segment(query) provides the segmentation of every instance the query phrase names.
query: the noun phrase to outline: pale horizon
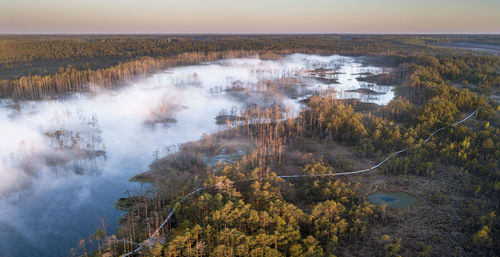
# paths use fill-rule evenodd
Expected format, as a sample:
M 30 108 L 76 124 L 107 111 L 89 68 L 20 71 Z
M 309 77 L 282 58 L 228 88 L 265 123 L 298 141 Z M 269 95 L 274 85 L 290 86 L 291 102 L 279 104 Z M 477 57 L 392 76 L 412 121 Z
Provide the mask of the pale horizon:
M 289 0 L 258 0 L 247 2 L 222 0 L 204 1 L 200 0 L 174 1 L 146 0 L 142 1 L 122 0 L 110 0 L 106 1 L 88 0 L 63 1 L 31 0 L 18 1 L 10 0 L 0 0 L 0 34 L 7 34 L 418 34 L 500 34 L 500 1 L 486 0 L 471 1 L 461 0 L 456 1 L 446 0 L 436 1 L 424 0 L 419 2 L 409 1 L 384 0 L 375 2 L 367 0 L 349 1 L 344 0 L 338 1 L 314 0 L 307 1 Z

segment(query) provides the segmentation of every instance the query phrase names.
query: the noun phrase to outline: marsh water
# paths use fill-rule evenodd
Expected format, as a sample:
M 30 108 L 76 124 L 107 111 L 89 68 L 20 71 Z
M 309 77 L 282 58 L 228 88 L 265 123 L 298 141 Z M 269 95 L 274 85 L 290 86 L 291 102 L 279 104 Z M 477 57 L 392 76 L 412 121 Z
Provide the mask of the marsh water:
M 15 102 L 2 99 L 0 106 L 0 256 L 64 256 L 70 254 L 70 249 L 78 247 L 80 239 L 88 239 L 103 220 L 109 235 L 115 231 L 118 218 L 122 213 L 113 207 L 116 200 L 136 191 L 147 190 L 149 186 L 128 182 L 131 177 L 147 169 L 153 159 L 171 150 L 171 146 L 199 139 L 204 133 L 208 134 L 223 128 L 215 123 L 217 115 L 234 111 L 251 104 L 281 104 L 297 110 L 301 108 L 300 100 L 320 91 L 331 90 L 339 98 L 352 98 L 383 105 L 388 103 L 394 96 L 392 87 L 362 82 L 355 79 L 364 76 L 383 73 L 385 68 L 363 65 L 363 58 L 293 54 L 278 60 L 262 60 L 258 58 L 230 59 L 197 65 L 171 68 L 125 84 L 120 89 L 104 90 L 96 86 L 93 92 L 85 94 L 73 94 L 60 99 Z M 281 83 L 288 80 L 286 87 L 280 87 L 282 94 L 263 103 L 259 102 L 264 93 L 261 88 L 268 87 L 269 83 Z M 373 94 L 360 92 L 360 88 L 370 89 Z
M 413 196 L 405 192 L 389 192 L 379 191 L 369 195 L 367 198 L 370 203 L 377 205 L 387 205 L 387 208 L 399 209 L 404 208 L 411 206 L 417 202 L 417 199 Z

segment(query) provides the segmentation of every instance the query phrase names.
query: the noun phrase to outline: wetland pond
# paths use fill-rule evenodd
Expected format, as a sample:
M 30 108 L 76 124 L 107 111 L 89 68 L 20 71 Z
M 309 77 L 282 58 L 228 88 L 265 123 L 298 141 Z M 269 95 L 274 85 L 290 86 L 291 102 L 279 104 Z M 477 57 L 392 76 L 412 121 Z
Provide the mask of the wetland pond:
M 367 196 L 368 201 L 373 204 L 378 205 L 387 205 L 387 208 L 398 209 L 406 208 L 415 204 L 417 202 L 417 198 L 405 192 L 390 192 L 378 191 Z
M 115 233 L 118 218 L 124 213 L 114 208 L 114 204 L 120 197 L 127 197 L 129 192 L 151 189 L 150 186 L 128 181 L 134 176 L 145 171 L 156 156 L 162 156 L 176 145 L 200 139 L 203 135 L 223 130 L 226 126 L 217 124 L 216 117 L 227 117 L 250 105 L 268 106 L 277 104 L 286 109 L 298 111 L 302 108 L 301 100 L 320 91 L 328 90 L 341 99 L 358 99 L 363 102 L 385 105 L 394 97 L 393 87 L 359 81 L 357 78 L 380 74 L 388 71 L 382 67 L 363 65 L 363 57 L 326 56 L 291 54 L 277 60 L 261 60 L 257 56 L 252 58 L 228 59 L 195 65 L 170 68 L 126 83 L 117 89 L 103 89 L 97 85 L 92 93 L 75 93 L 61 98 L 35 101 L 13 101 L 9 99 L 0 100 L 0 256 L 68 256 L 71 248 L 78 247 L 80 240 L 89 238 L 103 219 L 109 235 Z M 230 161 L 244 153 L 238 153 L 234 156 L 222 151 L 217 157 L 207 161 L 213 164 L 219 161 Z

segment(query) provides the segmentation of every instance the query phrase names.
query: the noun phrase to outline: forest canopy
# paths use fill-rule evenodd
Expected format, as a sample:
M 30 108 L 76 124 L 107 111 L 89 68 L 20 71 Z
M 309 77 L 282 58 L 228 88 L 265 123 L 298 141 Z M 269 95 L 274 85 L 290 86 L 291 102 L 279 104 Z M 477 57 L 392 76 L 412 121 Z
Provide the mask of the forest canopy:
M 191 64 L 231 56 L 235 57 L 269 52 L 282 53 L 298 52 L 319 54 L 366 55 L 385 56 L 384 64 L 396 66 L 409 58 L 417 58 L 416 65 L 433 64 L 419 56 L 425 53 L 440 56 L 450 56 L 438 69 L 445 74 L 444 79 L 452 79 L 466 85 L 473 84 L 483 88 L 490 88 L 499 83 L 496 73 L 499 65 L 498 58 L 485 57 L 479 52 L 474 56 L 462 57 L 469 51 L 446 48 L 440 45 L 450 42 L 467 42 L 473 40 L 498 44 L 498 36 L 437 36 L 369 35 L 244 35 L 237 36 L 219 35 L 174 36 L 168 35 L 132 36 L 128 35 L 104 36 L 0 36 L 0 98 L 39 99 L 69 92 L 87 92 L 90 85 L 109 86 L 119 84 L 125 80 L 173 65 Z

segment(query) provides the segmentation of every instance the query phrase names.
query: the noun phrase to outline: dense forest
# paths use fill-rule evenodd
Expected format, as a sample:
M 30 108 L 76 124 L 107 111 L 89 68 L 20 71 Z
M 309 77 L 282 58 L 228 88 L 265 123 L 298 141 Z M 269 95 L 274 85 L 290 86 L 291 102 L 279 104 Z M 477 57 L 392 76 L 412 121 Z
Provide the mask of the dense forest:
M 277 58 L 282 54 L 295 52 L 368 56 L 367 61 L 391 67 L 391 73 L 367 76 L 359 80 L 394 85 L 397 97 L 384 107 L 352 100 L 340 100 L 327 91 L 304 99 L 304 109 L 294 114 L 282 106 L 250 104 L 238 113 L 224 113 L 219 121 L 221 130 L 198 141 L 189 143 L 167 156 L 157 156 L 148 171 L 132 179 L 153 184 L 153 190 L 120 199 L 115 206 L 124 211 L 116 235 L 107 235 L 105 227 L 99 229 L 89 238 L 96 251 L 89 249 L 84 241 L 75 253 L 87 256 L 117 256 L 139 249 L 133 256 L 500 256 L 500 104 L 500 57 L 482 52 L 442 47 L 442 44 L 461 42 L 499 45 L 499 36 L 401 36 L 339 35 L 229 36 L 126 36 L 4 37 L 0 40 L 2 75 L 0 97 L 19 99 L 39 99 L 74 92 L 88 91 L 91 86 L 115 87 L 126 80 L 170 66 L 191 64 L 224 58 L 259 54 L 263 58 Z M 408 191 L 419 198 L 417 205 L 400 210 L 369 204 L 366 195 L 380 189 Z M 238 161 L 209 166 L 203 158 L 217 154 L 227 142 L 240 142 L 250 149 Z M 358 170 L 372 166 L 402 148 L 407 151 L 389 160 L 372 173 L 349 176 L 332 176 L 339 172 Z M 274 94 L 278 85 L 271 81 L 265 83 L 266 95 Z M 473 113 L 473 118 L 459 124 L 453 124 Z M 166 218 L 168 223 L 155 233 Z M 303 177 L 281 177 L 298 174 Z
M 236 57 L 243 55 L 262 54 L 271 51 L 278 53 L 299 52 L 325 54 L 364 55 L 391 56 L 384 61 L 396 65 L 401 62 L 400 58 L 421 53 L 445 54 L 466 52 L 438 46 L 448 42 L 468 42 L 468 40 L 498 44 L 498 37 L 492 36 L 471 37 L 465 36 L 403 36 L 335 35 L 245 36 L 227 36 L 201 35 L 199 36 L 4 36 L 0 37 L 0 98 L 40 99 L 70 92 L 87 92 L 92 86 L 105 87 L 115 86 L 127 79 L 146 74 L 158 69 L 174 65 L 193 64 L 198 62 L 215 60 L 213 58 Z M 491 70 L 473 70 L 471 81 L 462 81 L 472 83 L 491 75 Z M 471 69 L 468 65 L 489 60 L 477 59 L 475 60 L 465 60 L 456 67 L 446 67 L 452 72 L 462 69 Z M 493 68 L 499 64 L 484 63 L 485 67 Z M 489 61 L 494 63 L 495 59 Z

